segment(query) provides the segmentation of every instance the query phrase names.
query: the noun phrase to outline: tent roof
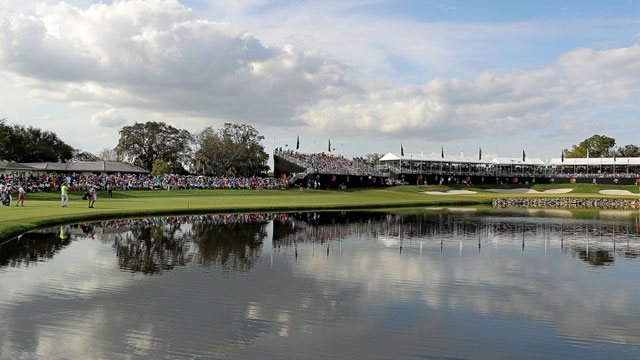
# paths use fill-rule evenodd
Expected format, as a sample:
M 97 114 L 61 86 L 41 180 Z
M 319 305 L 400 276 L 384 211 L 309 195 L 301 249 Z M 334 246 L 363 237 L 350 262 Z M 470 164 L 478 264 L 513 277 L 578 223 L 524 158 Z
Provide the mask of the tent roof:
M 555 166 L 589 166 L 612 165 L 640 165 L 640 157 L 619 157 L 615 158 L 615 162 L 613 157 L 605 158 L 565 158 L 563 163 L 561 158 L 552 158 L 550 164 L 550 165 Z
M 29 166 L 31 171 L 47 171 L 54 172 L 58 171 L 65 172 L 107 172 L 114 173 L 118 172 L 125 173 L 148 173 L 148 171 L 140 167 L 122 162 L 104 161 L 76 161 L 78 162 L 60 163 L 49 162 L 39 163 L 31 163 L 21 164 Z
M 521 158 L 501 157 L 493 158 L 493 163 L 501 165 L 531 165 L 542 166 L 546 165 L 544 161 L 538 158 L 532 158 L 526 157 L 524 162 Z
M 400 160 L 405 161 L 413 161 L 436 162 L 453 163 L 476 164 L 491 164 L 496 163 L 489 157 L 484 157 L 481 161 L 474 157 L 464 156 L 463 155 L 457 156 L 446 156 L 442 159 L 441 154 L 411 154 L 403 156 L 399 154 L 390 152 L 381 158 L 380 161 L 396 161 Z

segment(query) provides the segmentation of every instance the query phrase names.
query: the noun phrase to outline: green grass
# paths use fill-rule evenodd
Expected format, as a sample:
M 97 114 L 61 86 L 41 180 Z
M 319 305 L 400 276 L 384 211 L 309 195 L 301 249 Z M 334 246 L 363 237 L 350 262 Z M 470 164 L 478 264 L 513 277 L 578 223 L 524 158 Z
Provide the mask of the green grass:
M 629 190 L 637 193 L 638 189 L 633 186 L 596 186 L 588 184 L 576 184 L 572 185 L 534 185 L 533 188 L 540 191 L 551 188 L 568 187 L 574 188 L 574 192 L 560 195 L 556 194 L 500 194 L 485 191 L 497 185 L 463 186 L 438 185 L 420 186 L 406 186 L 381 189 L 351 189 L 346 191 L 304 190 L 293 189 L 285 191 L 225 190 L 134 191 L 121 192 L 115 191 L 113 199 L 106 199 L 106 192 L 99 192 L 95 209 L 87 209 L 87 202 L 81 200 L 82 192 L 71 192 L 68 208 L 60 208 L 60 195 L 56 193 L 27 194 L 24 208 L 0 207 L 0 242 L 30 230 L 79 221 L 134 217 L 232 212 L 260 212 L 353 209 L 379 209 L 438 206 L 489 205 L 494 197 L 541 196 L 600 197 L 612 197 L 598 194 L 598 190 L 609 188 Z M 471 195 L 427 195 L 418 193 L 425 190 L 444 191 L 452 189 L 464 189 L 479 192 Z M 512 185 L 508 188 L 525 187 L 520 185 Z

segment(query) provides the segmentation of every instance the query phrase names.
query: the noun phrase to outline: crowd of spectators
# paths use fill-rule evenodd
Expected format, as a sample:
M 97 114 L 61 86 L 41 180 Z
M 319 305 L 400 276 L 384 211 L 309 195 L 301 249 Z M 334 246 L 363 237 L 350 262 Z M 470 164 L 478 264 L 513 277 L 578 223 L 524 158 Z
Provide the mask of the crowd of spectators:
M 0 184 L 16 190 L 21 187 L 27 192 L 35 192 L 58 191 L 64 183 L 71 190 L 85 190 L 93 185 L 98 190 L 104 190 L 108 189 L 121 191 L 130 190 L 164 190 L 187 189 L 273 189 L 282 190 L 288 188 L 289 184 L 287 180 L 268 177 L 220 177 L 189 175 L 161 175 L 127 174 L 97 175 L 73 174 L 69 175 L 50 173 L 45 175 L 25 174 L 10 175 L 0 174 Z
M 367 164 L 350 160 L 342 156 L 338 156 L 333 154 L 321 153 L 301 153 L 291 150 L 283 150 L 280 148 L 276 150 L 276 155 L 283 157 L 305 168 L 310 169 L 315 173 L 319 173 L 347 175 L 371 175 L 376 173 L 377 171 Z

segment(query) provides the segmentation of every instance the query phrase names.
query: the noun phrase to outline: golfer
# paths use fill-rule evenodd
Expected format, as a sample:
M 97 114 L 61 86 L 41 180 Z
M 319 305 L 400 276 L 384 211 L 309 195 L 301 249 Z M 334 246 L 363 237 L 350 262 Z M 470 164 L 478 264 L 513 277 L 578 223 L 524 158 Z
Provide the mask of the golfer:
M 18 192 L 18 200 L 15 206 L 18 207 L 20 203 L 21 208 L 22 207 L 24 207 L 24 203 L 25 191 L 22 186 L 20 186 Z
M 68 188 L 65 182 L 65 184 L 62 185 L 61 190 L 61 207 L 67 207 L 68 197 Z
M 97 198 L 97 194 L 96 190 L 95 185 L 90 185 L 89 196 L 89 208 L 94 208 L 94 205 Z

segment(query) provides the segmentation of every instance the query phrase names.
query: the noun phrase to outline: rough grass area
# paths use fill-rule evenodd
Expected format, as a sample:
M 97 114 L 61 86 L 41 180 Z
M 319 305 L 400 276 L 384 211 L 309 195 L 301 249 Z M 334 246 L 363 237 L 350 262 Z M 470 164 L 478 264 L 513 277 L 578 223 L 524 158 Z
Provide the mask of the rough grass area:
M 99 192 L 96 207 L 92 209 L 87 208 L 87 202 L 81 200 L 82 192 L 71 192 L 68 208 L 60 208 L 60 195 L 56 193 L 26 194 L 25 208 L 7 207 L 0 207 L 0 243 L 27 231 L 66 223 L 117 218 L 231 212 L 257 212 L 356 209 L 383 209 L 431 206 L 489 205 L 494 197 L 543 196 L 596 197 L 613 197 L 624 198 L 624 196 L 607 196 L 598 194 L 598 190 L 607 189 L 628 190 L 637 193 L 638 189 L 634 186 L 614 186 L 583 184 L 564 185 L 534 185 L 530 188 L 540 191 L 557 188 L 572 187 L 574 191 L 567 194 L 505 194 L 486 192 L 487 189 L 499 187 L 512 189 L 526 187 L 521 185 L 506 185 L 454 186 L 450 185 L 406 186 L 376 189 L 352 189 L 344 191 L 308 190 L 291 189 L 286 191 L 266 190 L 216 190 L 140 191 L 114 192 L 114 199 L 106 199 L 106 192 Z M 479 192 L 471 195 L 440 195 L 432 196 L 419 193 L 422 191 L 444 191 L 454 189 L 463 189 Z

